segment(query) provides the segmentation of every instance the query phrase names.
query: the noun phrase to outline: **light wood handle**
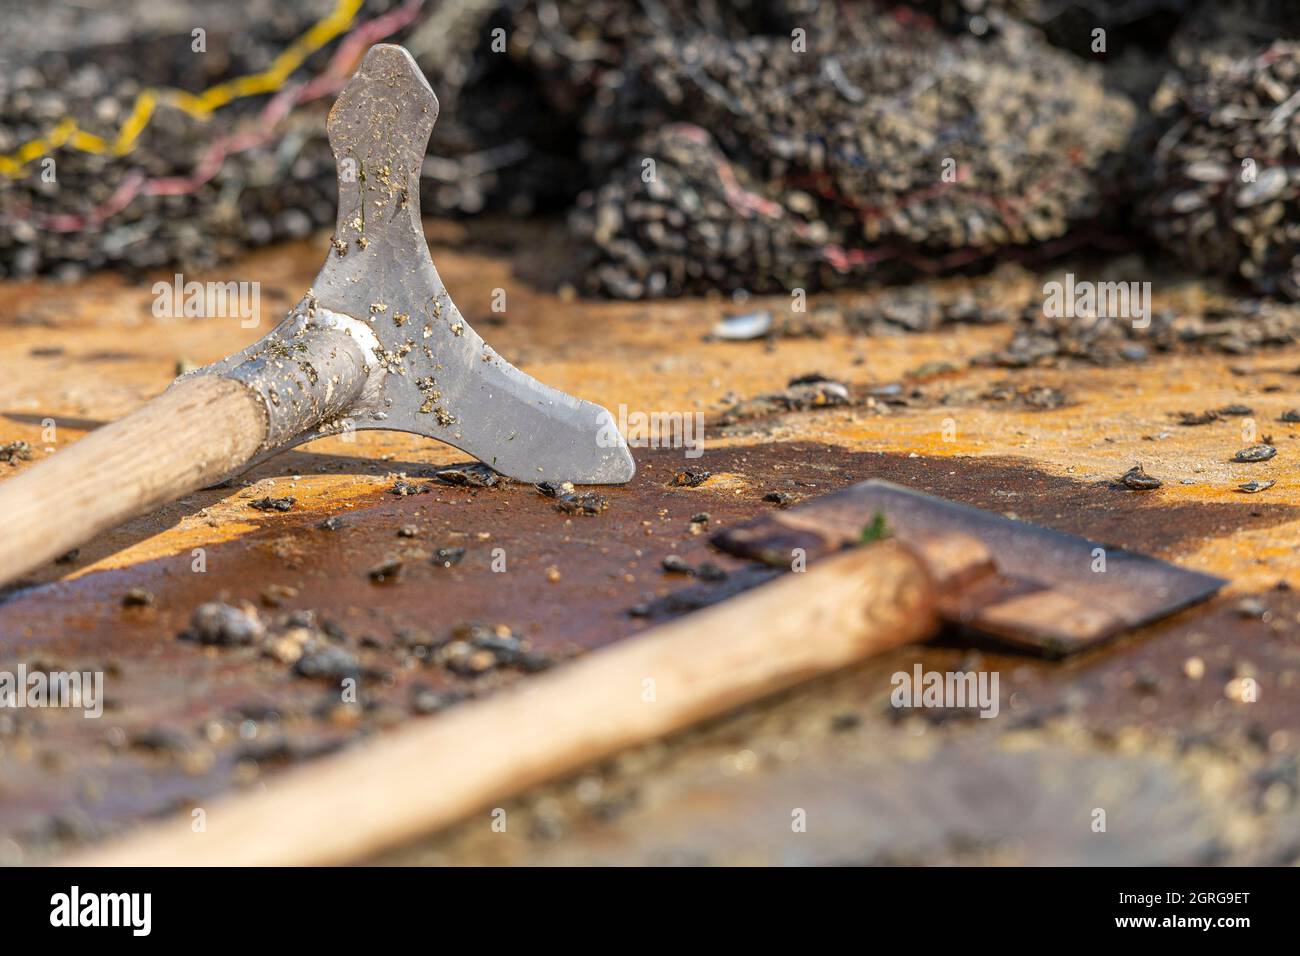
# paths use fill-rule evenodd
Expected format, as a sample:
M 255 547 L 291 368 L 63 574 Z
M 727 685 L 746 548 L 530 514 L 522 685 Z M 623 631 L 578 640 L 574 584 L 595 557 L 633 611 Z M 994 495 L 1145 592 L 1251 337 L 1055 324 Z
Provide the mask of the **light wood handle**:
M 912 551 L 890 540 L 823 559 L 804 573 L 792 573 L 725 602 L 624 641 L 479 702 L 412 723 L 359 748 L 285 774 L 262 792 L 230 797 L 207 808 L 205 833 L 193 833 L 189 815 L 149 826 L 121 842 L 62 861 L 74 865 L 305 865 L 338 863 L 363 858 L 482 809 L 494 807 L 528 787 L 757 698 L 927 635 L 936 627 L 935 588 L 923 562 Z
M 88 541 L 103 530 L 224 477 L 255 454 L 266 435 L 266 414 L 259 399 L 243 384 L 226 378 L 200 376 L 180 382 L 127 417 L 105 426 L 0 485 L 0 584 L 38 567 Z

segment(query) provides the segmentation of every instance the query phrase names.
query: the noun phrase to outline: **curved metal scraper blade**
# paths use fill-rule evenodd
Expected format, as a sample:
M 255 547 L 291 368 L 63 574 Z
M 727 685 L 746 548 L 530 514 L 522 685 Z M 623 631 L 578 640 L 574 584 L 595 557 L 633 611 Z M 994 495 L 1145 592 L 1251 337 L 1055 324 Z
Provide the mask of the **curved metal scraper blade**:
M 338 169 L 339 201 L 336 231 L 329 254 L 311 289 L 287 319 L 264 340 L 204 372 L 229 370 L 321 308 L 367 322 L 380 342 L 379 363 L 384 371 L 379 389 L 370 389 L 344 420 L 324 423 L 261 455 L 257 460 L 315 438 L 355 429 L 395 429 L 438 439 L 464 451 L 509 477 L 532 482 L 623 483 L 632 478 L 636 465 L 608 410 L 538 382 L 504 360 L 469 326 L 450 297 L 432 261 L 423 235 L 419 206 L 419 177 L 428 139 L 439 112 L 438 101 L 412 56 L 399 45 L 374 46 L 329 113 L 328 131 Z

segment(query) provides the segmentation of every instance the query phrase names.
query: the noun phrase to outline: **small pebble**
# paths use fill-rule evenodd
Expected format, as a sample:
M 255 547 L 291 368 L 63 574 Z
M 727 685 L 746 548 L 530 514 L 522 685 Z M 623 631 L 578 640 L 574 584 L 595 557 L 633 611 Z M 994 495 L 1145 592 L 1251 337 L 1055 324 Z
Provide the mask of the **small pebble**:
M 539 493 L 546 497 L 553 498 L 557 498 L 568 495 L 573 495 L 575 491 L 574 485 L 570 482 L 548 482 L 539 482 L 534 486 Z
M 1273 480 L 1252 480 L 1238 486 L 1237 491 L 1250 494 L 1261 492 L 1274 486 L 1276 482 Z
M 711 472 L 701 469 L 686 469 L 676 473 L 669 484 L 674 487 L 686 487 L 693 488 L 704 484 L 711 476 Z
M 1120 482 L 1126 487 L 1132 490 L 1152 490 L 1161 487 L 1163 481 L 1146 473 L 1141 464 L 1137 464 L 1120 478 Z
M 388 489 L 389 493 L 399 497 L 417 495 L 427 493 L 431 490 L 427 485 L 418 485 L 403 479 L 397 481 Z
M 437 481 L 454 486 L 475 487 L 492 487 L 498 484 L 500 480 L 500 475 L 485 464 L 477 462 L 448 466 L 434 472 L 434 477 Z
M 1235 606 L 1236 613 L 1240 616 L 1250 618 L 1256 618 L 1263 619 L 1268 613 L 1268 607 L 1266 603 L 1257 597 L 1247 597 L 1239 601 Z
M 445 568 L 449 568 L 459 563 L 465 555 L 466 551 L 465 547 L 451 547 L 449 548 L 439 548 L 435 550 L 432 559 L 432 563 Z
M 567 514 L 578 514 L 592 516 L 599 514 L 608 509 L 608 499 L 594 492 L 584 492 L 573 494 L 565 494 L 558 496 L 555 509 Z
M 4 444 L 0 444 L 0 462 L 4 462 L 14 466 L 20 461 L 31 460 L 31 445 L 25 441 L 18 440 Z
M 340 648 L 326 645 L 303 654 L 297 661 L 294 667 L 295 673 L 305 678 L 338 679 L 359 676 L 360 666 L 355 656 Z
M 403 563 L 401 559 L 393 558 L 380 563 L 368 571 L 368 576 L 372 582 L 377 584 L 392 583 L 398 579 L 401 573 Z
M 694 570 L 681 556 L 674 554 L 669 554 L 662 559 L 661 565 L 664 571 L 671 574 L 694 575 Z
M 189 635 L 203 644 L 226 646 L 249 645 L 261 639 L 265 634 L 265 627 L 255 608 L 250 605 L 237 607 L 221 602 L 209 602 L 197 607 L 191 619 Z
M 457 640 L 445 646 L 439 656 L 439 662 L 458 676 L 471 677 L 479 676 L 495 668 L 498 664 L 496 656 L 489 650 L 477 647 L 469 641 Z
M 133 587 L 124 594 L 122 600 L 123 607 L 141 607 L 153 605 L 155 599 L 152 593 L 145 589 L 140 587 Z
M 1266 461 L 1274 457 L 1276 453 L 1276 448 L 1268 444 L 1255 444 L 1237 452 L 1233 460 L 1242 463 L 1253 463 Z
M 268 496 L 249 503 L 251 507 L 258 510 L 268 512 L 287 512 L 291 510 L 296 503 L 296 499 L 291 496 L 277 498 L 273 498 Z
M 263 604 L 269 607 L 281 607 L 287 601 L 297 596 L 298 592 L 296 588 L 287 585 L 277 584 L 271 584 L 263 588 L 260 594 Z

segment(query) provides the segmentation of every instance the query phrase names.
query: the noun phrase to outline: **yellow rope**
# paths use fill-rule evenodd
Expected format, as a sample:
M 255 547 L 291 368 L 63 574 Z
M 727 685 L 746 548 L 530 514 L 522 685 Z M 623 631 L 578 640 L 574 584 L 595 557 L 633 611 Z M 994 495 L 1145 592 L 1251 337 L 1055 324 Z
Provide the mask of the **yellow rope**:
M 0 174 L 10 178 L 18 176 L 26 165 L 50 151 L 66 146 L 86 153 L 122 156 L 130 152 L 149 123 L 158 105 L 164 103 L 197 118 L 204 119 L 217 109 L 237 99 L 278 91 L 308 57 L 349 28 L 355 18 L 364 0 L 339 0 L 332 12 L 312 27 L 278 55 L 267 70 L 222 82 L 197 95 L 180 90 L 143 89 L 137 96 L 131 111 L 111 142 L 81 129 L 73 118 L 65 117 L 43 137 L 26 142 L 12 153 L 0 156 Z

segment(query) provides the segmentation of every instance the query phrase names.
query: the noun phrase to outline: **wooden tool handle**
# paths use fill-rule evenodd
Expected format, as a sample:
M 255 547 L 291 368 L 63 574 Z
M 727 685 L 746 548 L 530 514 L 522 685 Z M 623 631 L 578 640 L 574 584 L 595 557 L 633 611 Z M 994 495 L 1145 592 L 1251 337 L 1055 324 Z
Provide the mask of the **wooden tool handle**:
M 0 485 L 0 584 L 33 569 L 80 545 L 107 528 L 220 479 L 253 456 L 266 436 L 266 414 L 258 398 L 243 384 L 222 377 L 200 376 L 182 381 L 125 418 L 105 426 Z
M 338 863 L 362 858 L 482 809 L 495 807 L 525 788 L 786 687 L 927 635 L 936 627 L 934 586 L 922 560 L 898 543 L 886 541 L 824 559 L 804 573 L 792 573 L 735 598 L 609 647 L 540 677 L 526 679 L 503 693 L 411 724 L 362 747 L 285 774 L 262 792 L 228 798 L 207 809 L 205 833 L 193 833 L 189 816 L 152 825 L 125 841 L 62 862 L 77 865 L 302 865 Z

